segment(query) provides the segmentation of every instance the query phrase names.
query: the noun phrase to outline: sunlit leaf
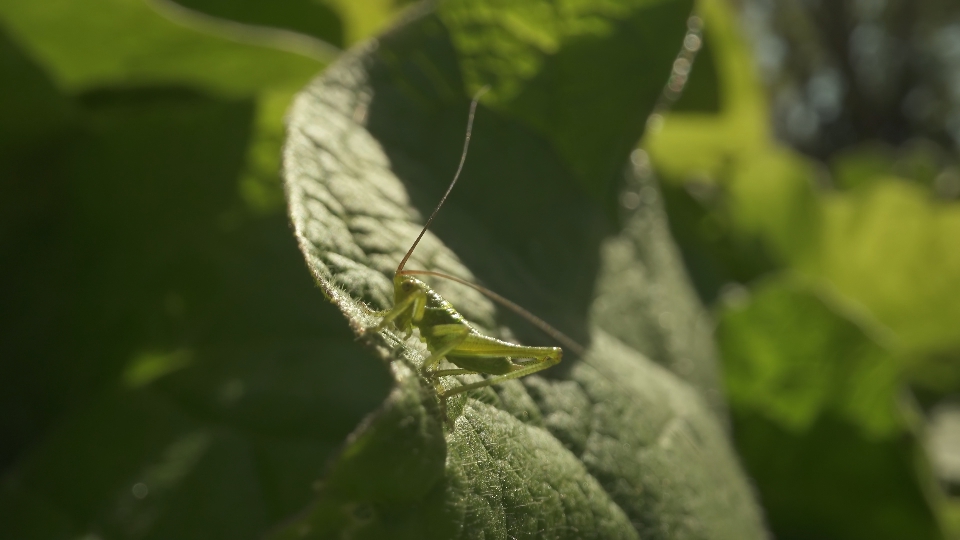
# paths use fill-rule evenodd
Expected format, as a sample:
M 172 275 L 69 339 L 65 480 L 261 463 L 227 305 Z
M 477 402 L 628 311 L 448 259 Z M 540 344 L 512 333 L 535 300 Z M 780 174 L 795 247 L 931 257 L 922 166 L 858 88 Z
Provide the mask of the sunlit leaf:
M 284 162 L 291 216 L 301 248 L 319 284 L 371 349 L 387 362 L 396 386 L 384 405 L 355 431 L 325 476 L 317 502 L 276 534 L 277 538 L 387 537 L 398 538 L 504 537 L 599 538 L 762 538 L 765 534 L 748 489 L 726 444 L 707 319 L 683 278 L 665 223 L 657 188 L 626 159 L 642 128 L 624 119 L 641 119 L 651 110 L 684 32 L 689 3 L 638 2 L 614 8 L 564 12 L 538 3 L 449 2 L 436 13 L 423 13 L 392 33 L 342 59 L 300 95 L 292 112 Z M 464 176 L 408 266 L 438 270 L 482 282 L 514 299 L 590 346 L 582 359 L 568 353 L 561 365 L 544 373 L 449 399 L 445 415 L 433 386 L 418 373 L 425 349 L 415 340 L 403 341 L 389 331 L 364 332 L 379 320 L 371 310 L 391 307 L 391 274 L 456 169 L 471 90 L 486 81 L 493 84 L 478 113 Z M 539 338 L 471 291 L 438 280 L 435 289 L 486 332 L 536 342 Z M 610 212 L 620 189 L 632 192 L 639 204 Z M 632 58 L 644 77 L 620 74 L 618 64 Z M 601 155 L 593 144 L 575 145 L 586 138 L 611 142 Z M 648 45 L 649 60 L 637 59 L 629 48 Z M 568 110 L 574 97 L 587 115 Z M 607 93 L 606 80 L 623 86 Z M 548 80 L 555 94 L 538 90 Z M 581 76 L 586 61 L 593 76 Z

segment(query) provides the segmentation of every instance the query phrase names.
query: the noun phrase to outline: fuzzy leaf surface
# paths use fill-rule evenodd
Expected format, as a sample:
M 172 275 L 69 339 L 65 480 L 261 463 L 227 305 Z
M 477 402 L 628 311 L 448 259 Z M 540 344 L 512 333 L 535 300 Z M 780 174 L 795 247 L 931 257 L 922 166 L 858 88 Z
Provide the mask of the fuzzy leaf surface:
M 597 3 L 566 10 L 531 2 L 444 2 L 436 12 L 417 12 L 392 32 L 347 54 L 301 93 L 290 113 L 284 162 L 289 210 L 300 247 L 316 280 L 362 340 L 386 362 L 396 384 L 384 404 L 354 432 L 328 470 L 315 503 L 273 535 L 277 538 L 765 538 L 761 516 L 727 439 L 708 320 L 689 285 L 668 232 L 658 190 L 646 172 L 643 153 L 632 153 L 682 40 L 690 4 L 682 1 Z M 447 186 L 459 158 L 470 94 L 487 81 L 493 85 L 478 111 L 471 149 L 461 181 L 407 267 L 434 270 L 486 285 L 525 306 L 588 347 L 581 359 L 569 353 L 560 365 L 543 373 L 450 398 L 444 417 L 434 386 L 418 374 L 427 349 L 414 337 L 404 340 L 393 331 L 367 332 L 392 305 L 392 272 Z M 430 285 L 484 332 L 530 344 L 549 344 L 475 291 L 438 280 Z

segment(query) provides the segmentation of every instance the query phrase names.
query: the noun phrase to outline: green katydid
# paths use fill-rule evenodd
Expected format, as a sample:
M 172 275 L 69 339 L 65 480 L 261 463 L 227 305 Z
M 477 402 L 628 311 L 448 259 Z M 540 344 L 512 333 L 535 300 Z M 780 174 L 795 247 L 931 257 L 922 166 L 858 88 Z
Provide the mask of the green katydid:
M 485 88 L 478 92 L 471 103 L 463 151 L 458 168 L 448 188 L 421 231 L 399 264 L 394 276 L 394 306 L 384 314 L 382 321 L 373 330 L 380 330 L 392 323 L 397 330 L 408 337 L 416 326 L 431 355 L 422 362 L 421 371 L 425 377 L 436 379 L 445 376 L 472 374 L 490 375 L 486 380 L 463 385 L 439 393 L 442 400 L 460 393 L 536 373 L 560 362 L 563 351 L 558 347 L 540 347 L 519 345 L 488 336 L 473 327 L 452 305 L 416 276 L 432 276 L 448 279 L 474 289 L 518 314 L 568 348 L 579 354 L 583 354 L 583 348 L 571 339 L 518 305 L 485 288 L 450 275 L 426 270 L 405 270 L 405 265 L 454 187 L 462 171 L 470 141 L 474 117 L 480 96 L 485 92 Z M 458 367 L 449 369 L 439 369 L 439 363 L 444 359 Z M 529 359 L 525 362 L 515 362 L 514 359 Z

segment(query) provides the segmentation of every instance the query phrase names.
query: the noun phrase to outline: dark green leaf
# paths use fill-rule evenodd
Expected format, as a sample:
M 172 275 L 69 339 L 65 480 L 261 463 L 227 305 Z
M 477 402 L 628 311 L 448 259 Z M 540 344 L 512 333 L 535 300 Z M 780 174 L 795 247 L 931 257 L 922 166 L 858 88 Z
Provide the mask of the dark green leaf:
M 348 55 L 302 93 L 292 111 L 284 162 L 290 211 L 301 249 L 322 288 L 373 350 L 389 364 L 396 386 L 384 406 L 356 430 L 327 473 L 317 502 L 275 535 L 279 538 L 351 536 L 357 538 L 549 537 L 554 538 L 763 538 L 759 514 L 726 440 L 707 319 L 685 280 L 665 225 L 657 188 L 642 172 L 640 152 L 631 166 L 627 158 L 656 99 L 685 28 L 687 2 L 637 2 L 562 13 L 542 4 L 449 2 L 437 14 L 421 13 L 387 36 Z M 458 160 L 469 96 L 470 90 L 487 81 L 494 85 L 478 114 L 471 151 L 461 182 L 408 266 L 443 271 L 492 286 L 590 346 L 583 359 L 568 355 L 561 365 L 545 373 L 450 399 L 445 417 L 433 387 L 417 374 L 425 350 L 415 338 L 404 342 L 391 332 L 364 333 L 379 320 L 371 310 L 391 307 L 393 270 L 445 188 Z M 434 288 L 485 331 L 533 343 L 539 339 L 474 292 L 438 280 Z M 619 189 L 638 202 L 612 212 Z M 621 62 L 634 62 L 625 74 Z
M 337 47 L 343 47 L 343 26 L 340 18 L 331 7 L 322 3 L 308 0 L 289 0 L 281 2 L 273 2 L 258 0 L 174 0 L 181 5 L 214 16 L 252 25 L 271 27 L 291 30 L 319 38 Z
M 29 199 L 38 209 L 36 234 L 48 234 L 48 251 L 23 253 L 18 261 L 24 271 L 20 325 L 4 327 L 3 343 L 18 361 L 4 362 L 4 397 L 14 405 L 3 408 L 4 464 L 19 456 L 0 497 L 0 521 L 13 537 L 77 537 L 89 534 L 128 538 L 254 538 L 305 504 L 326 459 L 358 420 L 386 396 L 388 380 L 375 361 L 364 356 L 338 315 L 306 276 L 284 216 L 251 214 L 238 196 L 237 177 L 242 169 L 253 116 L 250 102 L 218 99 L 175 87 L 88 93 L 77 101 L 83 129 L 59 150 L 55 176 L 35 167 L 23 182 L 46 182 L 59 197 Z
M 41 3 L 18 0 L 0 3 L 0 18 L 30 54 L 44 65 L 60 88 L 74 91 L 113 85 L 186 85 L 223 95 L 248 95 L 268 89 L 296 88 L 321 67 L 316 59 L 218 37 L 195 29 L 185 28 L 163 17 L 146 2 L 131 0 L 94 0 L 81 4 L 68 0 L 51 0 Z

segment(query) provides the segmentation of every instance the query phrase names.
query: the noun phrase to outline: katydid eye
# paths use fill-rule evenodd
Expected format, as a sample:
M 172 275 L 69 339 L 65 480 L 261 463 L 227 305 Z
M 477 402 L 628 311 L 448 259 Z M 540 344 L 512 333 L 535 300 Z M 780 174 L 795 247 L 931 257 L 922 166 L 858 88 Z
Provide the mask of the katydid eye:
M 406 281 L 402 283 L 402 287 L 405 292 L 407 292 L 411 291 L 414 287 L 414 283 L 410 281 Z

